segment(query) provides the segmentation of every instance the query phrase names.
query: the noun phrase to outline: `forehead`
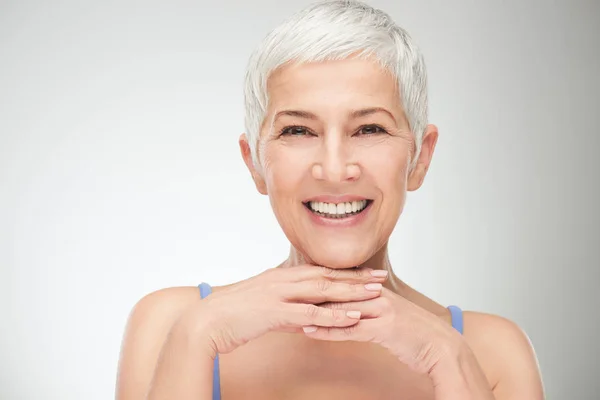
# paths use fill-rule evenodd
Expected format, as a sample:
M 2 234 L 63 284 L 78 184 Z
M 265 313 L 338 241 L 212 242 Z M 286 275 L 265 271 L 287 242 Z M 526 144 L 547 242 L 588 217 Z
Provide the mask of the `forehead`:
M 372 60 L 355 58 L 351 59 L 300 64 L 291 64 L 280 68 L 271 75 L 267 83 L 267 88 L 269 96 L 269 115 L 282 108 L 297 107 L 321 112 L 351 108 L 384 107 L 394 114 L 400 117 L 402 113 L 397 82 L 394 76 Z

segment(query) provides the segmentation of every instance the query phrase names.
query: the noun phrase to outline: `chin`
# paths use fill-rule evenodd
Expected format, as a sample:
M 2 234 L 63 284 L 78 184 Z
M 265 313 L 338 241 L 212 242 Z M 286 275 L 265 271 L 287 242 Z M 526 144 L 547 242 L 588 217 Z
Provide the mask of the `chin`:
M 374 251 L 370 251 L 363 243 L 359 244 L 354 244 L 342 243 L 335 245 L 332 243 L 325 243 L 329 245 L 321 245 L 313 247 L 309 245 L 302 251 L 314 264 L 334 269 L 344 269 L 356 267 L 364 263 L 373 256 Z

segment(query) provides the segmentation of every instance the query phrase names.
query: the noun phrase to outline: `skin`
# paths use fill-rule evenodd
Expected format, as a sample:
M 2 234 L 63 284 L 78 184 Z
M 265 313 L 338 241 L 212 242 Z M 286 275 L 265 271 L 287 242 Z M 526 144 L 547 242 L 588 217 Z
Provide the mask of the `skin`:
M 277 268 L 287 268 L 307 263 L 337 269 L 362 267 L 392 271 L 387 250 L 388 240 L 403 210 L 407 192 L 417 190 L 422 184 L 431 162 L 438 136 L 438 129 L 433 125 L 427 125 L 416 167 L 409 169 L 415 150 L 414 138 L 401 106 L 395 79 L 369 60 L 348 59 L 342 61 L 286 66 L 271 75 L 268 82 L 269 106 L 259 141 L 260 166 L 253 165 L 249 144 L 244 134 L 239 141 L 241 153 L 259 192 L 269 196 L 274 213 L 291 245 L 289 258 Z M 330 306 L 356 310 L 374 319 L 362 321 L 352 330 L 335 328 L 304 334 L 270 332 L 220 357 L 222 393 L 224 399 L 327 399 L 334 398 L 357 399 L 371 398 L 384 399 L 543 399 L 542 383 L 534 351 L 526 335 L 513 322 L 497 316 L 465 311 L 463 336 L 452 330 L 449 310 L 405 284 L 393 271 L 385 282 L 382 297 L 386 303 L 370 301 Z M 148 295 L 138 303 L 132 312 L 123 343 L 116 398 L 131 400 L 144 398 L 163 344 L 178 316 L 199 298 L 197 287 L 165 289 Z M 310 196 L 352 194 L 374 200 L 362 223 L 346 228 L 320 226 L 312 222 L 303 202 Z M 411 365 L 408 344 L 422 342 L 435 343 L 432 353 L 436 361 L 419 370 L 424 365 Z M 353 116 L 354 111 L 375 108 L 381 110 Z M 214 287 L 214 294 L 228 287 Z

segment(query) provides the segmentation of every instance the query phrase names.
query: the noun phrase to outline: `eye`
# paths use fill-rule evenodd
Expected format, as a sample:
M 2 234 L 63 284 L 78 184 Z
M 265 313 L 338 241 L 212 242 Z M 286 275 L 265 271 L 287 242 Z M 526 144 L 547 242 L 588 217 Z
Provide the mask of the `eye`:
M 382 127 L 378 125 L 365 125 L 360 128 L 357 133 L 359 135 L 367 136 L 381 134 L 387 134 L 388 132 Z
M 302 136 L 311 135 L 313 134 L 309 132 L 307 128 L 300 126 L 286 126 L 288 127 L 284 127 L 280 132 L 280 135 L 285 136 Z

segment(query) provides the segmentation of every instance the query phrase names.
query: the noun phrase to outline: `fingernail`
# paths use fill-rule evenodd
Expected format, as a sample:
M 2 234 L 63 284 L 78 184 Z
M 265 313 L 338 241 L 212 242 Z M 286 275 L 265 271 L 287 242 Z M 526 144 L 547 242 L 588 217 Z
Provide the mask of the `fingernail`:
M 372 270 L 371 273 L 372 276 L 375 277 L 387 277 L 388 273 L 388 271 L 386 270 Z
M 361 315 L 361 312 L 359 311 L 347 311 L 346 315 L 350 318 L 359 319 L 360 319 Z
M 312 333 L 317 331 L 317 327 L 313 326 L 306 326 L 302 328 L 305 333 Z
M 365 287 L 368 290 L 372 290 L 374 291 L 381 290 L 382 286 L 382 284 L 380 283 L 368 283 L 370 284 L 366 284 Z

